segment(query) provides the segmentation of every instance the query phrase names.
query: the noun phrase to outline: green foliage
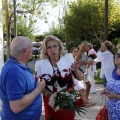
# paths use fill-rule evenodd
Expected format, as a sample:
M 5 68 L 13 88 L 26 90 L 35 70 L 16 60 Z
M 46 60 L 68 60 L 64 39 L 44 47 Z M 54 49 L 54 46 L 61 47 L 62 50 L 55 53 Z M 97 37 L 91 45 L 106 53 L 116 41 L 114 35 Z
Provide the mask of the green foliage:
M 57 36 L 60 40 L 61 38 L 62 42 L 65 42 L 65 35 L 63 27 L 60 25 L 56 25 L 56 27 L 54 23 L 51 24 L 53 25 L 49 28 L 49 32 L 45 32 L 44 35 L 50 35 L 51 34 Z
M 100 69 L 97 69 L 97 74 L 94 76 L 95 84 L 103 84 L 103 80 L 101 79 L 100 78 Z
M 98 30 L 100 31 L 101 26 L 103 29 L 103 14 L 99 14 L 104 12 L 103 11 L 103 9 L 101 12 L 96 2 L 85 2 L 77 0 L 79 1 L 75 2 L 74 2 L 69 5 L 70 6 L 68 11 L 66 13 L 64 17 L 65 29 L 67 33 L 70 37 L 72 39 L 79 38 L 80 40 L 80 36 L 93 35 L 94 31 L 98 31 Z
M 27 25 L 27 21 L 24 19 L 20 19 L 22 20 L 18 20 L 17 25 L 17 35 L 20 36 L 25 36 L 29 37 L 33 42 L 35 39 L 35 38 L 33 34 L 34 30 L 34 26 L 33 21 L 30 21 Z M 11 28 L 11 33 L 14 33 L 14 25 L 12 21 Z M 14 38 L 14 35 L 13 36 Z
M 58 107 L 58 105 L 60 109 L 64 111 L 65 110 L 69 110 L 75 112 L 73 113 L 77 112 L 80 116 L 80 113 L 84 113 L 85 115 L 84 111 L 86 110 L 82 107 L 78 107 L 80 106 L 76 105 L 75 101 L 80 97 L 80 93 L 79 95 L 75 90 L 71 89 L 68 91 L 65 89 L 62 90 L 58 92 L 57 91 L 57 96 L 55 98 L 55 103 L 54 108 Z
M 98 39 L 100 42 L 104 37 L 104 7 L 105 1 L 101 0 L 98 1 L 94 0 L 89 0 L 89 2 L 84 0 L 78 0 L 74 2 L 68 4 L 69 8 L 66 12 L 65 16 L 64 17 L 65 32 L 67 33 L 69 40 L 77 42 L 78 41 L 82 41 L 81 37 L 85 38 L 84 39 L 89 41 L 89 39 L 87 38 L 93 39 L 94 37 L 97 41 L 98 43 Z M 108 29 L 110 33 L 111 31 L 112 30 L 118 30 L 120 25 L 120 7 L 120 3 L 118 4 L 116 4 L 115 0 L 109 0 L 109 6 L 108 10 L 109 12 L 108 25 L 109 23 Z
M 16 1 L 16 7 L 17 17 L 17 21 L 21 22 L 19 21 L 23 20 L 22 21 L 25 19 L 26 19 L 25 21 L 26 23 L 30 22 L 30 25 L 32 20 L 32 28 L 33 28 L 35 23 L 37 19 L 43 19 L 47 17 L 45 16 L 49 13 L 48 12 L 45 8 L 45 6 L 50 5 L 48 6 L 55 7 L 57 4 L 58 0 L 24 0 L 20 1 Z M 13 28 L 10 24 L 13 24 L 13 0 L 9 0 L 8 3 L 9 3 L 8 8 L 9 6 L 8 11 L 9 15 L 8 16 L 9 25 L 12 27 L 10 28 Z M 5 16 L 6 13 L 5 0 L 2 0 L 3 6 L 2 5 L 3 10 L 2 8 L 3 18 L 3 30 L 6 31 L 5 24 L 6 21 Z M 21 34 L 19 30 L 19 23 L 18 24 L 18 30 L 19 34 Z M 38 32 L 33 30 L 32 33 L 33 34 L 34 32 Z M 26 31 L 25 32 L 23 28 L 24 34 Z M 34 29 L 36 29 L 35 27 Z
M 45 18 L 45 15 L 49 12 L 46 12 L 44 8 L 45 8 L 45 4 L 48 3 L 49 3 L 49 5 L 55 6 L 55 3 L 59 0 L 23 0 L 18 1 L 16 0 L 16 5 L 15 5 L 17 17 L 17 21 L 21 21 L 23 16 L 25 16 L 28 22 L 29 20 L 30 24 L 32 19 L 33 24 L 32 22 L 33 25 L 39 17 L 40 20 L 41 18 Z M 10 43 L 11 37 L 10 39 L 11 25 L 14 13 L 14 1 L 12 0 L 2 0 L 2 6 L 3 22 L 3 30 L 6 31 L 6 35 L 7 47 L 7 55 L 11 54 L 10 53 Z M 31 39 L 34 39 L 32 35 L 30 34 L 29 34 Z M 21 35 L 20 31 L 18 32 L 17 30 L 19 36 L 20 33 Z M 32 30 L 31 28 L 30 31 Z M 24 33 L 26 32 L 25 30 Z M 34 32 L 33 30 L 32 33 Z M 28 36 L 28 33 L 27 34 Z
M 35 35 L 34 38 L 35 36 L 35 41 L 38 42 L 43 41 L 43 40 L 45 37 L 45 35 Z

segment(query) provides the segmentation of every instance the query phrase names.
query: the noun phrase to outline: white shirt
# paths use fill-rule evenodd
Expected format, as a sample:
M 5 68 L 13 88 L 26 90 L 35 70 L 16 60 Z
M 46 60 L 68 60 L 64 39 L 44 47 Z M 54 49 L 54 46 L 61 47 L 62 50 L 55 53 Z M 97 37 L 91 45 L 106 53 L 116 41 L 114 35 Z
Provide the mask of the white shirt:
M 100 77 L 101 79 L 104 78 L 104 74 L 105 76 L 107 81 L 111 80 L 112 76 L 112 73 L 115 67 L 114 63 L 114 59 L 113 54 L 109 51 L 101 52 L 100 50 L 97 54 L 97 58 L 94 60 L 97 62 L 101 62 L 101 66 Z

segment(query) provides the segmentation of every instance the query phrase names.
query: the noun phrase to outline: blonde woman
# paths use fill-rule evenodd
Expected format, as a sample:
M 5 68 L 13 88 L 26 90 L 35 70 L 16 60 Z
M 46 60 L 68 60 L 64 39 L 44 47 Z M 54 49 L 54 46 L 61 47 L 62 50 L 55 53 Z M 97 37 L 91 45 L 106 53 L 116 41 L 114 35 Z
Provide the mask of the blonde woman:
M 51 35 L 48 35 L 43 41 L 43 43 L 41 55 L 41 60 L 39 60 L 37 61 L 35 66 L 36 76 L 38 78 L 44 79 L 46 83 L 46 86 L 42 93 L 43 95 L 44 104 L 45 110 L 45 120 L 66 120 L 66 119 L 70 120 L 74 120 L 74 113 L 70 111 L 65 111 L 63 112 L 62 110 L 54 111 L 54 109 L 48 104 L 50 96 L 54 94 L 52 93 L 59 91 L 59 88 L 66 88 L 68 89 L 74 87 L 73 80 L 72 71 L 73 71 L 77 78 L 80 80 L 84 77 L 81 76 L 83 75 L 75 66 L 75 61 L 71 53 L 66 53 L 68 52 L 64 51 L 63 45 L 60 39 L 55 36 Z
M 94 76 L 96 72 L 96 64 L 92 64 L 94 65 L 90 65 L 88 68 L 88 73 L 90 77 L 91 87 L 90 93 L 95 94 L 96 92 L 96 87 L 94 79 Z M 88 49 L 87 50 L 88 54 L 88 58 L 89 60 L 93 60 L 96 58 L 91 58 L 90 55 L 93 55 L 97 57 L 96 51 L 93 49 L 93 45 L 90 43 L 88 43 Z
M 90 87 L 91 89 L 90 77 L 88 73 L 88 66 L 92 65 L 93 63 L 93 61 L 88 61 L 88 57 L 86 52 L 87 50 L 88 42 L 87 41 L 83 41 L 81 44 L 81 45 L 78 46 L 79 51 L 78 52 L 76 59 L 77 63 L 78 62 L 82 61 L 81 62 L 80 70 L 81 68 L 84 73 L 84 77 L 83 81 L 85 82 L 86 86 L 86 95 L 89 100 Z

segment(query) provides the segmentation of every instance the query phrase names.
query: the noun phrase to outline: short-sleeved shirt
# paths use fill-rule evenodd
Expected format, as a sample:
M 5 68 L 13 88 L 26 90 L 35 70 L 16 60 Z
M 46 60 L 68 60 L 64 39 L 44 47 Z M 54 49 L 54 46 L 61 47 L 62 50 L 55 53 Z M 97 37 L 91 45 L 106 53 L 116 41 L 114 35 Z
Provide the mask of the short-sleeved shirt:
M 0 79 L 0 88 L 2 104 L 2 120 L 39 120 L 40 118 L 42 106 L 42 101 L 40 93 L 33 102 L 26 108 L 20 112 L 16 113 L 13 112 L 10 107 L 9 101 L 13 101 L 22 99 L 26 94 L 28 94 L 35 89 L 36 85 L 36 82 L 33 75 L 28 67 L 20 63 L 15 59 L 10 56 L 6 63 L 4 65 L 1 72 Z

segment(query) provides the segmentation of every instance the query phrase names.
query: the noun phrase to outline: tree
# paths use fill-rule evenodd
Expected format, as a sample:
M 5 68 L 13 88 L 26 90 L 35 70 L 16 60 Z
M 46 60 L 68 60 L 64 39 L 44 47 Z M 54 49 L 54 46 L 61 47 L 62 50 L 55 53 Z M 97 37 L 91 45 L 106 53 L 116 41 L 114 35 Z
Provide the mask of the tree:
M 0 1 L 0 71 L 3 65 L 3 61 L 4 63 L 3 59 L 4 59 L 3 55 L 4 51 L 3 40 L 3 32 L 2 19 L 2 1 Z
M 75 2 L 69 3 L 69 9 L 67 10 L 65 15 L 64 18 L 65 31 L 66 31 L 68 36 L 70 40 L 75 40 L 75 39 L 79 41 L 83 38 L 87 40 L 95 38 L 98 42 L 99 41 L 103 40 L 104 36 L 104 1 L 102 0 L 89 0 L 89 2 L 87 1 L 82 0 L 78 0 Z M 120 4 L 116 4 L 115 1 L 116 0 L 109 0 L 109 19 L 108 17 L 109 25 L 109 33 L 111 29 L 116 29 L 115 26 L 118 26 L 116 25 L 120 24 L 120 19 L 119 14 Z
M 27 15 L 29 20 L 31 20 L 32 17 L 32 20 L 37 20 L 35 19 L 39 16 L 40 19 L 44 17 L 45 17 L 46 14 L 49 14 L 45 12 L 47 11 L 44 11 L 44 5 L 48 3 L 50 3 L 50 5 L 55 6 L 58 0 L 23 0 L 21 1 L 16 1 L 17 3 L 16 7 L 17 15 L 17 19 L 21 19 L 23 17 L 20 15 Z M 9 0 L 9 3 L 8 0 L 2 0 L 3 4 L 2 3 L 3 7 L 3 17 L 5 16 L 7 17 L 3 18 L 3 26 L 6 26 L 6 29 L 3 29 L 6 31 L 7 47 L 7 55 L 9 55 L 10 49 L 10 34 L 11 22 L 13 15 L 13 1 L 11 0 Z M 4 24 L 5 22 L 6 24 L 6 25 Z
M 35 39 L 35 38 L 33 34 L 35 30 L 34 25 L 34 23 L 31 19 L 28 23 L 26 20 L 18 20 L 17 23 L 17 27 L 18 27 L 17 31 L 17 35 L 20 36 L 26 36 L 29 37 L 33 42 Z M 14 25 L 12 21 L 11 26 L 11 38 L 14 38 L 14 33 L 13 35 L 14 31 Z
M 54 21 L 49 29 L 49 32 L 45 32 L 44 34 L 46 35 L 50 35 L 51 34 L 56 36 L 64 42 L 65 42 L 64 29 L 61 28 L 61 25 L 55 25 Z

